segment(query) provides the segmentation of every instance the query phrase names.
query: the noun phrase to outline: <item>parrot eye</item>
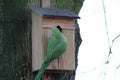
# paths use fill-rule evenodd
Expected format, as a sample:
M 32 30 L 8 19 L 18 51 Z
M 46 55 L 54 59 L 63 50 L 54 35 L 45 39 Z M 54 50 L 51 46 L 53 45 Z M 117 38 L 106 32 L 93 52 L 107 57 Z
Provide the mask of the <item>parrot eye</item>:
M 56 26 L 60 32 L 62 32 L 62 28 L 58 25 L 59 26 Z

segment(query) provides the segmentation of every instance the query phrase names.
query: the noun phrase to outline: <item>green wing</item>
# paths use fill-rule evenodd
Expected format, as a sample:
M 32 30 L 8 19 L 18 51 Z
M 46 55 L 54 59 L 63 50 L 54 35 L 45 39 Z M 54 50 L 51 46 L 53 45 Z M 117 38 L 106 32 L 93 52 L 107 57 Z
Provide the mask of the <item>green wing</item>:
M 51 61 L 57 58 L 63 54 L 66 49 L 66 42 L 65 44 L 63 41 L 59 42 L 59 45 L 58 43 L 56 47 L 54 47 L 54 50 L 52 52 Z
M 67 44 L 67 43 L 64 39 L 64 37 L 60 39 L 57 39 L 53 36 L 51 36 L 48 43 L 47 54 L 45 61 L 49 62 L 57 58 L 66 50 Z
M 54 49 L 55 44 L 55 40 L 54 36 L 51 36 L 49 40 L 48 41 L 47 51 L 46 55 L 45 62 L 48 62 L 50 60 L 52 53 L 53 48 Z

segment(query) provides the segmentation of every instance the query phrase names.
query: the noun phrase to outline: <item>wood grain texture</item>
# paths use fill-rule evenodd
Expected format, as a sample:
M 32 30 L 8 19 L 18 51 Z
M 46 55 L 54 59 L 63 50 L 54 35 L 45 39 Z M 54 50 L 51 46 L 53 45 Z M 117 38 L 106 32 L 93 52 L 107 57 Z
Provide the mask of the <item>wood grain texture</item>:
M 50 8 L 50 0 L 42 0 L 41 3 L 43 4 L 41 4 L 43 8 Z
M 51 28 L 54 26 L 60 25 L 63 29 L 63 33 L 67 38 L 68 42 L 68 46 L 66 52 L 64 54 L 54 61 L 50 63 L 49 68 L 48 66 L 47 70 L 74 70 L 75 68 L 75 48 L 74 43 L 75 45 L 74 40 L 75 36 L 74 35 L 75 31 L 74 26 L 74 19 L 66 18 L 43 18 L 34 13 L 33 12 L 32 27 L 32 68 L 33 66 L 32 70 L 34 71 L 39 70 L 39 69 L 41 66 L 43 62 L 46 55 L 46 52 L 48 41 L 50 37 L 52 32 L 51 33 Z

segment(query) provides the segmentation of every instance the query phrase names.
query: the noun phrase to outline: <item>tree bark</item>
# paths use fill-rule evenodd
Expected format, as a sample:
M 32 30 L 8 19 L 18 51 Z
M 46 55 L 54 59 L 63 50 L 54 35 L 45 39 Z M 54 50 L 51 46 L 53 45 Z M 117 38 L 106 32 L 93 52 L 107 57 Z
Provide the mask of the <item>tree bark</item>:
M 33 80 L 33 79 L 35 75 L 32 73 L 31 68 L 31 26 L 30 17 L 28 11 L 28 7 L 32 5 L 36 6 L 40 6 L 40 1 L 38 0 L 0 0 L 0 80 Z M 78 14 L 80 9 L 81 9 L 83 2 L 83 0 L 51 0 L 51 8 L 62 8 L 71 10 Z M 79 47 L 82 40 L 81 39 L 78 25 L 76 20 L 76 25 L 75 42 L 76 48 L 75 52 L 76 56 L 76 68 L 77 66 L 77 56 Z M 54 78 L 54 80 L 60 80 L 60 76 L 61 78 L 61 80 L 74 80 L 75 72 L 76 71 L 74 71 L 63 74 L 61 74 L 61 76 L 56 75 L 55 73 Z

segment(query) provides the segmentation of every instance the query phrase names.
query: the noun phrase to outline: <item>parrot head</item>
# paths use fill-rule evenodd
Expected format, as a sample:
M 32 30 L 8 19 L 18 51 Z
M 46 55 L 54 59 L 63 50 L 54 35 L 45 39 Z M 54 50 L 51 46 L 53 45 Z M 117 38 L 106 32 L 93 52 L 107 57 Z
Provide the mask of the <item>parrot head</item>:
M 62 32 L 62 28 L 58 25 L 59 26 L 55 26 L 60 30 L 58 31 Z
M 59 26 L 52 27 L 52 32 L 56 34 L 59 33 L 63 32 L 62 31 L 62 28 L 58 25 Z
M 60 37 L 60 36 L 62 32 L 62 28 L 58 25 L 59 26 L 52 27 L 52 35 L 57 36 L 55 37 Z

